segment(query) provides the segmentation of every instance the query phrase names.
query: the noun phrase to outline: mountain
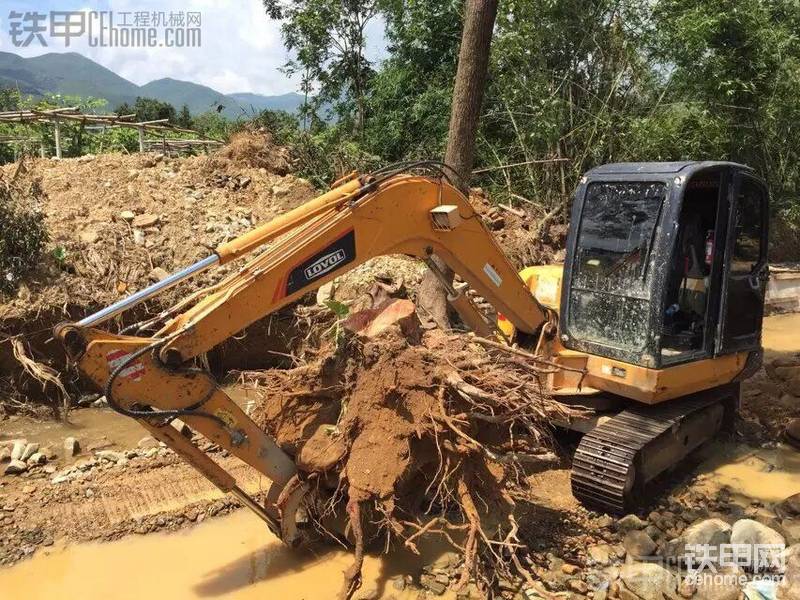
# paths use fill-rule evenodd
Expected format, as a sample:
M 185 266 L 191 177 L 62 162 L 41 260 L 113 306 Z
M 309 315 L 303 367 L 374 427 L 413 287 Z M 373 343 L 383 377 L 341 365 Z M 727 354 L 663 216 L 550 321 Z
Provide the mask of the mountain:
M 223 94 L 203 85 L 168 78 L 164 78 L 146 84 L 140 87 L 139 96 L 154 98 L 170 103 L 179 110 L 185 103 L 193 114 L 198 114 L 216 109 L 219 104 L 226 107 L 225 112 L 227 116 L 237 116 L 228 112 L 234 103 Z
M 198 114 L 224 106 L 223 115 L 232 118 L 247 115 L 267 109 L 294 112 L 303 103 L 303 95 L 292 93 L 274 96 L 267 96 L 251 93 L 223 94 L 209 87 L 194 83 L 168 78 L 161 79 L 139 86 L 116 74 L 112 71 L 77 53 L 51 53 L 31 58 L 24 58 L 12 53 L 0 52 L 0 87 L 18 87 L 23 94 L 42 96 L 48 93 L 107 99 L 109 111 L 125 102 L 132 104 L 138 96 L 152 98 L 171 103 L 178 111 L 185 103 L 193 114 Z
M 101 98 L 105 98 L 111 107 L 115 107 L 125 101 L 137 97 L 139 87 L 108 69 L 77 53 L 51 53 L 31 58 L 23 58 L 11 53 L 0 52 L 0 83 L 4 86 L 18 86 L 23 93 L 39 96 L 49 93 Z

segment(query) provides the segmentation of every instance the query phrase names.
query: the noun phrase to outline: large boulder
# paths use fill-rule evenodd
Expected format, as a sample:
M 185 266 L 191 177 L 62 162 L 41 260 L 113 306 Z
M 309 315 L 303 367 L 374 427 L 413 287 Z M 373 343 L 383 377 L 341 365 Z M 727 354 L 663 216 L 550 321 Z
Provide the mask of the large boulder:
M 797 600 L 800 596 L 800 543 L 787 549 L 784 554 L 786 568 L 783 579 L 777 587 L 776 596 L 776 600 Z
M 741 584 L 746 581 L 743 571 L 737 567 L 726 567 L 722 568 L 718 568 L 716 573 L 705 571 L 698 573 L 694 581 L 696 591 L 693 600 L 738 600 L 741 592 Z
M 655 563 L 631 563 L 623 566 L 620 570 L 620 579 L 625 589 L 636 597 L 645 600 L 659 600 L 663 598 L 675 598 L 678 584 L 676 577 L 668 570 Z
M 647 521 L 642 520 L 636 514 L 628 514 L 617 521 L 616 526 L 617 531 L 624 534 L 632 530 L 639 530 L 643 529 L 648 525 Z
M 656 550 L 656 544 L 645 531 L 631 530 L 624 536 L 623 545 L 627 553 L 635 559 L 644 559 L 642 558 L 653 556 Z
M 733 524 L 730 541 L 734 545 L 745 545 L 751 547 L 758 545 L 767 546 L 759 550 L 763 555 L 759 557 L 759 561 L 765 561 L 771 565 L 781 564 L 780 557 L 784 550 L 785 540 L 781 534 L 767 526 L 752 519 L 742 519 Z
M 703 548 L 707 546 L 715 548 L 714 554 L 718 556 L 719 546 L 730 542 L 732 527 L 725 521 L 718 518 L 711 518 L 693 524 L 687 527 L 680 536 L 670 541 L 662 546 L 661 552 L 666 558 L 682 560 L 688 555 L 695 555 L 699 552 L 704 552 Z
M 800 493 L 788 497 L 774 507 L 775 512 L 777 516 L 783 519 L 800 519 Z

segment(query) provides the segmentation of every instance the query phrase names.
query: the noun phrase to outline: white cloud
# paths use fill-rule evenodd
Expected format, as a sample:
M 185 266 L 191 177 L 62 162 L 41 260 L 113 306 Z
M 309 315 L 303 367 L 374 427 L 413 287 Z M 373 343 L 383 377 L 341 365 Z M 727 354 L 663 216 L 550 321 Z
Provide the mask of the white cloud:
M 279 94 L 298 90 L 297 81 L 288 77 L 279 70 L 288 58 L 280 37 L 280 23 L 269 20 L 264 12 L 261 0 L 106 0 L 95 4 L 88 10 L 110 10 L 116 13 L 142 11 L 184 12 L 197 11 L 202 14 L 202 44 L 200 48 L 111 48 L 89 47 L 86 36 L 72 41 L 70 48 L 64 48 L 63 39 L 48 39 L 48 47 L 44 48 L 35 42 L 25 48 L 12 46 L 8 33 L 7 13 L 0 14 L 0 50 L 31 56 L 52 52 L 74 51 L 84 55 L 139 85 L 165 77 L 190 81 L 212 87 L 223 93 L 250 92 L 265 94 Z M 32 7 L 31 0 L 15 2 L 14 10 L 32 10 L 41 12 L 64 9 L 63 5 L 50 6 L 50 2 L 37 2 Z

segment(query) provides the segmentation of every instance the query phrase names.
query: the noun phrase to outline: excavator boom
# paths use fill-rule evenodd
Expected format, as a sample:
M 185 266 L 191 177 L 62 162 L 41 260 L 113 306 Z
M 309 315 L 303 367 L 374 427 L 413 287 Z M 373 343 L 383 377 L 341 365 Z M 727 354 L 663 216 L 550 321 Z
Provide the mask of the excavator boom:
M 219 247 L 213 255 L 174 276 L 77 323 L 60 325 L 55 332 L 81 371 L 105 391 L 109 405 L 122 414 L 134 418 L 211 480 L 220 490 L 233 493 L 265 520 L 274 532 L 290 545 L 298 539 L 294 520 L 306 490 L 292 459 L 229 398 L 208 373 L 193 366 L 192 360 L 267 315 L 291 303 L 330 280 L 378 255 L 403 254 L 429 261 L 435 253 L 520 330 L 535 334 L 548 319 L 548 311 L 537 302 L 466 198 L 443 177 L 429 177 L 399 173 L 380 173 L 367 177 L 354 176 L 336 184 L 331 191 Z M 160 327 L 153 336 L 114 335 L 95 326 L 203 270 L 230 262 L 263 247 L 242 269 L 212 287 L 196 292 L 161 314 L 135 326 L 138 332 Z M 233 477 L 168 424 L 176 417 L 269 477 L 272 482 L 264 508 L 237 487 Z M 468 325 L 482 333 L 493 330 L 466 296 L 451 289 L 450 301 Z

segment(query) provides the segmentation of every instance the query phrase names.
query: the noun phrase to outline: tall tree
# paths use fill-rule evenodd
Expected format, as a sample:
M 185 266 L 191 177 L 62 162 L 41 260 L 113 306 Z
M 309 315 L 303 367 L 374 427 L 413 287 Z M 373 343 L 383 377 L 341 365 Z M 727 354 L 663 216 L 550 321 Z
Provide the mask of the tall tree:
M 285 69 L 288 74 L 300 73 L 302 80 L 302 87 L 307 99 L 303 109 L 305 117 L 313 116 L 326 102 L 333 106 L 341 119 L 353 118 L 352 128 L 356 134 L 361 135 L 365 122 L 368 82 L 373 73 L 372 66 L 365 56 L 366 44 L 365 26 L 378 14 L 378 0 L 262 0 L 269 18 L 284 20 L 282 34 L 286 48 L 295 53 L 295 58 L 286 63 Z
M 464 26 L 452 101 L 447 147 L 445 155 L 445 162 L 454 169 L 457 177 L 457 186 L 467 195 L 475 154 L 475 142 L 481 108 L 485 91 L 493 29 L 497 13 L 498 0 L 467 0 L 465 7 Z
M 453 170 L 454 183 L 464 194 L 468 194 L 475 153 L 475 141 L 486 82 L 493 29 L 497 13 L 498 0 L 467 0 L 464 11 L 464 23 L 458 65 L 455 80 L 445 161 Z M 442 329 L 450 326 L 447 311 L 447 291 L 434 273 L 429 270 L 422 279 L 419 296 L 420 303 Z M 431 257 L 448 281 L 452 281 L 453 273 L 438 257 Z

